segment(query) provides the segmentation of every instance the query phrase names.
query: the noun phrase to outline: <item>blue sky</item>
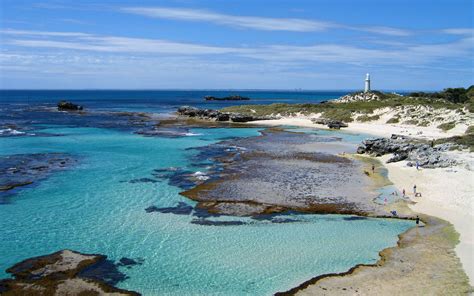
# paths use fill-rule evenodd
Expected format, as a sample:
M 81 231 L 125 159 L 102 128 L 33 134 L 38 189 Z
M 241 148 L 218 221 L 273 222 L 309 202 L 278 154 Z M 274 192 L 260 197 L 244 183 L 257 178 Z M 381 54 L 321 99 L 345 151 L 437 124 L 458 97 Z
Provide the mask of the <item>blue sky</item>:
M 377 89 L 432 90 L 448 87 L 465 87 L 474 83 L 473 61 L 474 53 L 473 0 L 357 0 L 273 0 L 261 1 L 255 0 L 95 1 L 45 1 L 1 0 L 0 5 L 0 88 L 17 89 L 253 89 L 360 89 L 366 72 L 371 73 L 373 87 Z

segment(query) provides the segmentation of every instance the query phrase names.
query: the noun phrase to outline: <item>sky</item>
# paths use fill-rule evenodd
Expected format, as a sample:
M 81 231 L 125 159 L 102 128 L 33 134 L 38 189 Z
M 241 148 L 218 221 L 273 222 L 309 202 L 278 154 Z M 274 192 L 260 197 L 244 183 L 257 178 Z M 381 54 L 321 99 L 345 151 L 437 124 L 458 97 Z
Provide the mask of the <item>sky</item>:
M 0 0 L 0 89 L 290 89 L 319 90 L 362 89 L 366 72 L 371 74 L 373 88 L 383 90 L 438 90 L 448 87 L 466 87 L 474 83 L 474 30 L 473 22 L 474 0 L 316 0 L 155 0 L 129 1 Z

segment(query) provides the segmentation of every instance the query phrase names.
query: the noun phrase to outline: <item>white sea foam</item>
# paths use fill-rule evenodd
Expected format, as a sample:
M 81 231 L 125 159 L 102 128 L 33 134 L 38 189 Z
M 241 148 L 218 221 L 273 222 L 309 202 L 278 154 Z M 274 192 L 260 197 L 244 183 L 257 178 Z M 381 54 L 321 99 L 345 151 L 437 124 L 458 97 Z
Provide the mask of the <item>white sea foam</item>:
M 184 134 L 186 136 L 198 136 L 203 135 L 199 133 L 195 133 L 189 132 Z
M 8 128 L 4 129 L 0 129 L 0 135 L 22 135 L 26 133 L 24 132 L 22 132 L 14 129 Z

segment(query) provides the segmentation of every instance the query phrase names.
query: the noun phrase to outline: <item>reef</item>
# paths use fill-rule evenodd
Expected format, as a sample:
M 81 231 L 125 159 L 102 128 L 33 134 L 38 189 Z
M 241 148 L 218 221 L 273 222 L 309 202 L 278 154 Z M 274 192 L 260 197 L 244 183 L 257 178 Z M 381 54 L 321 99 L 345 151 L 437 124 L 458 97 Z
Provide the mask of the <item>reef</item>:
M 0 157 L 0 198 L 4 201 L 5 196 L 10 196 L 22 187 L 36 183 L 48 177 L 53 173 L 64 170 L 74 165 L 77 161 L 68 154 L 60 153 L 40 153 L 36 154 L 19 154 Z
M 0 280 L 0 292 L 2 296 L 19 295 L 38 295 L 42 296 L 59 295 L 141 295 L 135 292 L 117 288 L 113 286 L 127 277 L 117 269 L 118 264 L 115 264 L 104 255 L 92 254 L 84 254 L 70 250 L 62 250 L 51 254 L 27 259 L 14 265 L 6 270 L 14 278 Z M 122 258 L 119 264 L 127 265 L 140 264 L 133 260 L 126 258 Z
M 311 134 L 296 133 L 277 129 L 267 129 L 261 136 L 224 141 L 207 148 L 211 150 L 218 147 L 223 153 L 216 153 L 212 158 L 220 168 L 207 171 L 209 179 L 180 194 L 198 202 L 197 207 L 215 214 L 250 216 L 284 212 L 290 210 L 313 213 L 330 213 L 372 215 L 383 215 L 383 209 L 372 201 L 373 197 L 365 188 L 372 182 L 363 173 L 362 164 L 357 160 L 333 154 L 316 152 L 320 147 L 329 144 L 337 146 L 339 139 Z M 205 156 L 213 155 L 204 150 Z

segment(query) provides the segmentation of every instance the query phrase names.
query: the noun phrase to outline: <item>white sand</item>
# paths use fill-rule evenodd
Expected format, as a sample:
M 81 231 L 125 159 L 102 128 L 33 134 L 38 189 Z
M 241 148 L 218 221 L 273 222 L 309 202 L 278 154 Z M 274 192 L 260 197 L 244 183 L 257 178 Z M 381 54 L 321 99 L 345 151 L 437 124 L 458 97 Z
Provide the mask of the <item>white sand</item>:
M 353 133 L 361 133 L 384 137 L 389 137 L 393 134 L 397 134 L 427 139 L 432 139 L 443 138 L 458 135 L 462 135 L 465 131 L 468 125 L 459 125 L 455 128 L 446 132 L 439 129 L 434 126 L 423 127 L 419 126 L 398 124 L 387 124 L 382 120 L 372 121 L 368 123 L 355 122 L 349 123 L 349 128 L 343 128 L 342 131 Z M 265 120 L 249 122 L 248 124 L 253 124 L 269 126 L 276 126 L 283 125 L 324 129 L 328 129 L 327 125 L 314 124 L 311 120 L 311 118 L 316 118 L 320 115 L 318 114 L 310 116 L 286 117 L 280 119 L 270 120 Z
M 405 189 L 411 199 L 417 203 L 411 207 L 414 211 L 442 218 L 452 223 L 460 235 L 460 241 L 455 250 L 470 280 L 470 284 L 474 286 L 474 213 L 473 209 L 474 189 L 474 157 L 472 153 L 464 152 L 451 152 L 456 158 L 463 161 L 462 165 L 451 168 L 423 169 L 418 171 L 414 168 L 407 167 L 404 162 L 385 164 L 389 172 L 388 177 L 400 190 Z M 393 134 L 401 134 L 414 137 L 429 139 L 447 137 L 464 133 L 466 126 L 459 126 L 448 132 L 444 132 L 433 126 L 424 127 L 396 124 L 388 124 L 381 122 L 384 118 L 378 121 L 367 123 L 350 123 L 348 128 L 342 130 L 348 132 L 369 134 L 377 136 L 389 137 Z M 315 118 L 319 115 L 284 118 L 276 120 L 256 121 L 250 124 L 274 126 L 284 125 L 328 129 L 324 126 L 312 123 L 310 118 Z M 417 184 L 417 190 L 422 193 L 422 197 L 413 197 L 413 184 Z M 387 155 L 381 158 L 383 164 L 391 156 Z
M 460 235 L 460 242 L 455 249 L 456 253 L 460 259 L 472 285 L 474 284 L 474 214 L 473 209 L 474 187 L 474 172 L 462 166 L 457 166 L 452 168 L 422 169 L 411 168 L 405 165 L 405 162 L 385 164 L 385 166 L 388 170 L 388 177 L 400 190 L 405 189 L 409 196 L 417 204 L 409 206 L 415 211 L 438 217 L 448 221 L 453 224 Z M 414 197 L 413 192 L 413 185 L 415 185 L 423 197 Z M 381 158 L 384 163 L 390 156 L 386 155 Z M 470 155 L 472 161 L 473 156 Z

